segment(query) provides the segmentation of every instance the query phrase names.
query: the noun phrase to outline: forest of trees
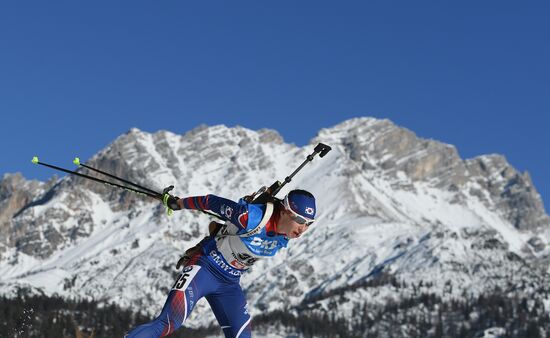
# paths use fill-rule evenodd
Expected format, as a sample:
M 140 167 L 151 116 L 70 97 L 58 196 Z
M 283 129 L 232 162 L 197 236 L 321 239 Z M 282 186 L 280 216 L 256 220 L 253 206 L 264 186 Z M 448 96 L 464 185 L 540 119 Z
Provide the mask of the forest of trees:
M 366 303 L 354 308 L 350 318 L 345 319 L 337 313 L 329 313 L 304 309 L 298 311 L 299 315 L 293 315 L 296 309 L 266 313 L 253 318 L 254 331 L 269 327 L 280 328 L 286 332 L 296 332 L 291 337 L 437 337 L 474 337 L 488 328 L 495 327 L 503 328 L 506 333 L 502 337 L 550 338 L 550 322 L 542 301 L 519 296 L 510 296 L 497 292 L 489 295 L 482 295 L 476 298 L 456 300 L 446 302 L 434 294 L 421 294 L 396 301 L 391 301 L 378 308 Z M 123 337 L 126 331 L 137 323 L 145 322 L 150 318 L 121 309 L 114 305 L 104 306 L 92 301 L 83 301 L 65 300 L 59 297 L 29 296 L 22 290 L 17 297 L 9 299 L 4 297 L 0 297 L 0 337 L 41 337 L 78 338 Z M 200 337 L 222 335 L 218 326 L 206 329 L 198 330 L 183 328 L 169 337 Z M 333 295 L 333 299 L 338 299 L 338 295 Z
M 119 308 L 115 305 L 104 306 L 92 301 L 81 300 L 81 301 L 68 300 L 58 297 L 48 297 L 40 295 L 29 296 L 25 290 L 19 290 L 17 297 L 13 298 L 0 297 L 0 338 L 23 338 L 27 337 L 62 338 L 104 338 L 123 337 L 128 330 L 137 324 L 147 322 L 151 318 Z M 184 337 L 198 338 L 213 333 L 220 332 L 220 328 L 213 328 L 202 330 L 195 330 L 183 328 L 171 336 L 175 338 Z
M 483 295 L 476 298 L 445 302 L 435 294 L 422 294 L 395 302 L 389 302 L 379 309 L 366 303 L 353 309 L 353 314 L 349 321 L 345 321 L 335 313 L 328 314 L 315 311 L 302 311 L 299 317 L 291 316 L 284 310 L 254 318 L 256 325 L 276 321 L 282 323 L 284 327 L 292 327 L 304 337 L 396 337 L 429 337 L 440 338 L 455 337 L 459 338 L 480 336 L 486 328 L 501 327 L 505 333 L 500 337 L 550 338 L 550 323 L 549 316 L 542 301 L 519 296 L 510 298 L 506 295 L 494 293 L 490 295 Z

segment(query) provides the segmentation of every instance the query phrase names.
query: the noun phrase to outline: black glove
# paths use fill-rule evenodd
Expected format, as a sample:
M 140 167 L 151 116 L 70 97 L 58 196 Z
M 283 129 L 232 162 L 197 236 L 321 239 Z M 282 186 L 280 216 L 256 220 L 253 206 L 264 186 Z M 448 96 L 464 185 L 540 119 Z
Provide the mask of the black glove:
M 176 196 L 173 196 L 168 192 L 175 188 L 171 185 L 163 190 L 163 205 L 172 210 L 180 210 L 182 209 L 177 202 L 180 198 Z
M 181 268 L 179 267 L 185 266 L 185 265 L 190 258 L 190 257 L 185 255 L 179 259 L 177 263 L 176 268 L 178 270 Z
M 200 251 L 201 251 L 203 241 L 209 238 L 207 237 L 206 236 L 203 240 L 193 247 L 185 251 L 184 255 L 179 259 L 176 265 L 176 269 L 178 269 L 183 266 L 187 265 L 188 261 Z
M 179 197 L 170 195 L 171 194 L 165 194 L 163 197 L 163 204 L 170 209 L 175 210 L 180 210 L 182 209 L 177 202 L 179 199 Z

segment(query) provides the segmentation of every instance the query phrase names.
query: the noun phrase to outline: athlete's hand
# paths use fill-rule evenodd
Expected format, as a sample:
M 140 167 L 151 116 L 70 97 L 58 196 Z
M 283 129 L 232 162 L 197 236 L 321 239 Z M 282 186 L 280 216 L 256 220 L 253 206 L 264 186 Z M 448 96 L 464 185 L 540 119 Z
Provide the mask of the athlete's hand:
M 188 259 L 189 261 L 189 257 L 186 255 L 183 256 L 179 259 L 177 263 L 176 268 L 178 271 L 180 268 L 180 267 L 184 266 L 187 261 Z
M 210 237 L 207 236 L 203 238 L 203 240 L 194 246 L 186 250 L 182 257 L 179 259 L 176 265 L 176 269 L 178 269 L 181 267 L 186 265 L 191 258 L 201 252 L 202 248 L 202 243 Z
M 163 190 L 163 205 L 172 210 L 180 210 L 182 209 L 178 203 L 177 201 L 181 198 L 169 194 L 169 190 L 170 191 L 174 188 L 173 186 L 169 186 Z

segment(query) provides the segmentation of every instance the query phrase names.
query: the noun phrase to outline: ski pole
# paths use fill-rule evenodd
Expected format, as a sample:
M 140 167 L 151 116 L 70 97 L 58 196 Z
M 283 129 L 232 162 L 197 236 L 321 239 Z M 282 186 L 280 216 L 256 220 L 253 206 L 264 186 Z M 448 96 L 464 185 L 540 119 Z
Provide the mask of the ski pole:
M 143 191 L 139 190 L 112 182 L 106 181 L 95 177 L 80 173 L 53 165 L 42 162 L 41 163 L 36 155 L 32 160 L 32 163 L 45 166 L 50 168 L 74 175 L 101 183 L 111 186 L 117 187 L 128 191 L 147 196 L 157 199 L 162 201 L 162 195 L 157 193 L 152 193 L 148 191 Z
M 159 195 L 164 195 L 155 191 L 137 184 L 119 177 L 103 171 L 92 167 L 87 165 L 87 164 L 80 162 L 80 160 L 77 156 L 73 161 L 74 165 L 80 166 L 107 176 L 125 183 L 133 186 L 144 191 L 146 191 L 152 194 Z
M 73 162 L 77 165 L 81 165 L 87 168 L 113 178 L 132 185 L 136 187 L 144 190 L 144 191 L 125 186 L 112 182 L 108 181 L 84 174 L 83 174 L 53 165 L 38 161 L 40 160 L 36 156 L 32 158 L 32 163 L 41 165 L 64 172 L 88 179 L 111 186 L 117 187 L 125 190 L 150 197 L 162 201 L 164 205 L 164 192 L 170 191 L 174 186 L 167 187 L 163 193 L 163 194 L 158 193 L 150 189 L 141 186 L 116 176 L 83 164 L 80 162 L 79 158 L 75 158 Z M 217 217 L 221 219 L 221 217 L 213 213 L 209 212 L 205 210 L 199 210 L 202 212 L 211 216 Z M 173 210 L 167 207 L 167 214 L 171 217 Z
M 120 181 L 131 185 L 137 188 L 141 189 L 150 193 L 155 194 L 161 196 L 160 199 L 164 202 L 164 193 L 166 193 L 173 189 L 172 185 L 165 189 L 162 194 L 155 192 L 155 191 L 137 184 L 106 172 L 92 167 L 82 163 L 77 156 L 73 161 L 74 165 L 78 165 L 107 176 Z M 218 218 L 223 219 L 218 215 L 205 210 L 199 210 L 202 212 L 210 216 L 213 216 Z M 171 215 L 172 213 L 171 209 L 168 208 L 168 215 Z

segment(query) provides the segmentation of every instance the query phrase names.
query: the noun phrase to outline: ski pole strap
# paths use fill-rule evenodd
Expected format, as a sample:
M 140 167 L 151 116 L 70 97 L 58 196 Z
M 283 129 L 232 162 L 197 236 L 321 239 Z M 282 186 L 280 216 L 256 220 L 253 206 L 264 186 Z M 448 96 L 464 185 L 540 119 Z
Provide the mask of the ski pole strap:
M 171 196 L 167 193 L 165 193 L 162 198 L 163 204 L 166 208 L 167 215 L 170 216 L 173 214 L 173 209 L 171 209 L 168 205 L 168 200 L 170 197 Z

